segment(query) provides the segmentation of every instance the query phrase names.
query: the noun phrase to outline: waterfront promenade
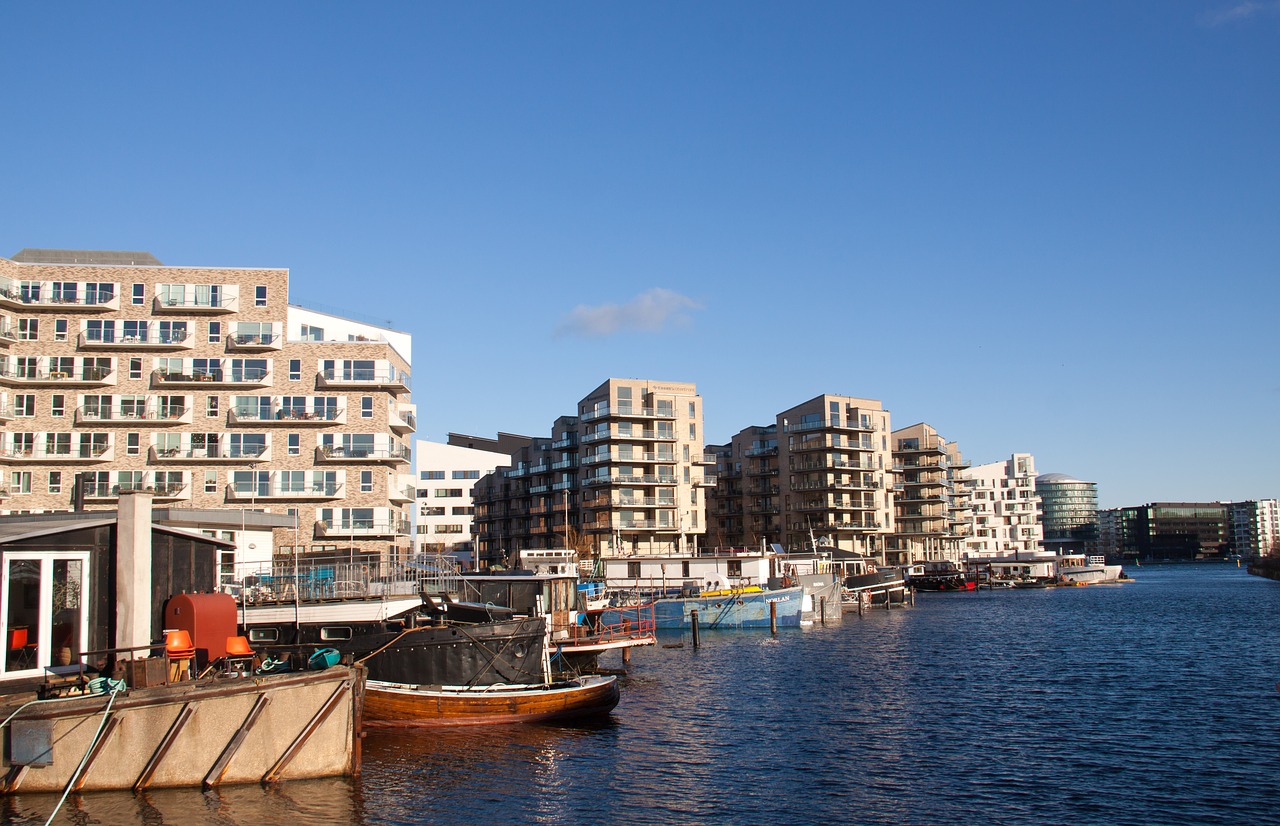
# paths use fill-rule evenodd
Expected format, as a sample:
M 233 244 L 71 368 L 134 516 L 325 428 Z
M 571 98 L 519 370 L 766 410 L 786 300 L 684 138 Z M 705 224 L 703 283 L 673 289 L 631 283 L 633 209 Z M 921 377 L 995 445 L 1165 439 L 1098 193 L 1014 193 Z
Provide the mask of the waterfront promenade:
M 875 611 L 826 628 L 704 633 L 701 649 L 660 647 L 683 639 L 676 634 L 635 655 L 612 721 L 595 727 L 521 727 L 414 733 L 376 732 L 366 737 L 364 775 L 358 779 L 283 784 L 280 788 L 90 796 L 55 822 L 256 824 L 292 820 L 314 824 L 586 824 L 611 823 L 1250 824 L 1276 822 L 1280 660 L 1280 584 L 1222 565 L 1143 566 L 1126 585 L 917 596 L 915 608 Z M 9 802 L 1 823 L 43 822 L 51 802 L 25 796 Z

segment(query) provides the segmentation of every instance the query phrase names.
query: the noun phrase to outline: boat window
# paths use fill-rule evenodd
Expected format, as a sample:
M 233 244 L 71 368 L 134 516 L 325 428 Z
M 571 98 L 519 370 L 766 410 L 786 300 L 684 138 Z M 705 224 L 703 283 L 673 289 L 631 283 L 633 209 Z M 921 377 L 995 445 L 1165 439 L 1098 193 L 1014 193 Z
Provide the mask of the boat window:
M 252 642 L 277 642 L 279 638 L 279 630 L 275 628 L 249 629 L 249 640 Z
M 352 631 L 350 627 L 321 627 L 321 639 L 325 641 L 333 641 L 350 640 L 352 637 Z

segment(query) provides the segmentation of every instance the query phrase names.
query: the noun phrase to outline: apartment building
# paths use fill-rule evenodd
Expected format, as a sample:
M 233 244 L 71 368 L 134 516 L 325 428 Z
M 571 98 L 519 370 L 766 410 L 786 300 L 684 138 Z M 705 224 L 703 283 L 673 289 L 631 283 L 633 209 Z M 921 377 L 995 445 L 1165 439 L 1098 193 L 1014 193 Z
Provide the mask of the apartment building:
M 1230 503 L 1229 512 L 1232 529 L 1232 549 L 1234 553 L 1249 557 L 1275 555 L 1280 555 L 1280 500 L 1272 499 L 1266 499 Z
M 941 561 L 958 562 L 961 558 L 963 544 L 972 532 L 972 506 L 969 487 L 962 482 L 962 472 L 969 466 L 955 442 L 946 442 L 931 425 L 919 423 L 895 431 L 890 435 L 895 477 L 894 492 L 895 529 L 889 540 L 886 559 L 891 565 Z
M 414 406 L 409 402 L 410 336 L 400 332 L 290 305 L 288 269 L 167 267 L 150 254 L 65 250 L 24 250 L 10 259 L 0 258 L 0 468 L 5 483 L 0 508 L 7 513 L 114 509 L 122 491 L 151 491 L 158 507 L 256 510 L 292 516 L 293 528 L 270 528 L 274 552 L 407 554 L 411 547 L 407 508 L 415 498 L 407 438 L 416 429 Z M 242 552 L 264 550 L 240 533 L 235 538 Z
M 745 428 L 733 437 L 727 445 L 707 445 L 707 454 L 716 460 L 717 486 L 710 490 L 707 502 L 708 540 L 714 547 L 759 549 L 782 542 L 783 524 L 782 518 L 778 434 L 777 424 Z
M 482 478 L 474 489 L 477 546 L 482 566 L 513 561 L 519 549 L 572 547 L 585 556 L 652 555 L 693 551 L 706 530 L 704 489 L 715 484 L 715 476 L 707 468 L 715 462 L 703 450 L 702 401 L 694 384 L 615 378 L 606 381 L 578 402 L 576 415 L 559 417 L 553 424 L 551 437 L 537 437 L 511 455 L 510 464 Z
M 1041 503 L 1035 489 L 1036 474 L 1034 456 L 1024 453 L 1013 453 L 1010 459 L 971 467 L 964 473 L 964 485 L 968 488 L 972 511 L 972 528 L 961 553 L 965 557 L 1004 557 L 1039 551 L 1043 539 Z
M 413 451 L 417 484 L 414 511 L 415 551 L 424 554 L 446 554 L 454 556 L 465 569 L 475 569 L 473 530 L 473 488 L 479 479 L 508 464 L 510 454 L 498 451 L 498 443 L 494 440 L 484 440 L 485 448 L 464 447 L 455 444 L 417 440 Z

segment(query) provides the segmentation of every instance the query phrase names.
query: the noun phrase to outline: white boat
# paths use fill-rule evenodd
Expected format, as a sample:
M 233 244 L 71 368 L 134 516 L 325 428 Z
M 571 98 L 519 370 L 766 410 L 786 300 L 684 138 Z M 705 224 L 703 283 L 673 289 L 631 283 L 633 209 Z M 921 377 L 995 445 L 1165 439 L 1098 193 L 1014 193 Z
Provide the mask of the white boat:
M 1064 581 L 1071 584 L 1090 584 L 1116 582 L 1121 579 L 1123 572 L 1122 565 L 1106 565 L 1104 556 L 1090 556 L 1072 554 L 1068 555 L 1059 555 L 1057 563 L 1057 574 Z

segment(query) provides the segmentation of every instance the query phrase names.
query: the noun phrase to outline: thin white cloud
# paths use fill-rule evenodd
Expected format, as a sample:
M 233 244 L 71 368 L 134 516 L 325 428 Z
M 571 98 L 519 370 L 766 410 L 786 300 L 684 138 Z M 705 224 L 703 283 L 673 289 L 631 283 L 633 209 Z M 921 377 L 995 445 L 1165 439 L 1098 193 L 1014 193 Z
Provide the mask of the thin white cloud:
M 1280 0 L 1244 0 L 1229 8 L 1203 13 L 1200 18 L 1202 24 L 1208 26 L 1219 26 L 1245 20 L 1262 15 L 1280 13 Z
M 578 305 L 569 312 L 557 327 L 556 336 L 573 335 L 587 337 L 602 337 L 628 331 L 658 332 L 669 325 L 685 324 L 690 321 L 689 311 L 702 309 L 701 305 L 688 297 L 664 288 L 654 288 L 636 296 L 624 304 Z

